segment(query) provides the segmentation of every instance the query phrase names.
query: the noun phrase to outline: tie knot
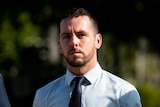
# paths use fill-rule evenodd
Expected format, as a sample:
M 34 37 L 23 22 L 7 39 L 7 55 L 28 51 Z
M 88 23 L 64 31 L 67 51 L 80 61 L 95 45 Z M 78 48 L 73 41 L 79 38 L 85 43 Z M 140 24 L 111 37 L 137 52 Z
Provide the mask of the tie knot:
M 77 76 L 72 80 L 71 84 L 82 85 L 90 85 L 91 83 L 87 80 L 88 79 L 83 76 Z

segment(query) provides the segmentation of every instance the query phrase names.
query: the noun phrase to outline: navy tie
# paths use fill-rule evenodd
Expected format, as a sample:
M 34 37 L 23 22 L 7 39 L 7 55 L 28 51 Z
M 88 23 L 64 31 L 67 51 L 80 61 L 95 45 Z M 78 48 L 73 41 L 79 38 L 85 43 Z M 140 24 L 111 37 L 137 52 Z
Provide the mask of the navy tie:
M 78 76 L 74 78 L 72 82 L 75 82 L 75 86 L 73 90 L 69 105 L 69 107 L 81 107 L 81 96 L 82 92 L 81 85 L 84 84 L 82 85 L 89 84 L 91 83 L 87 80 L 86 79 L 86 78 L 82 76 Z

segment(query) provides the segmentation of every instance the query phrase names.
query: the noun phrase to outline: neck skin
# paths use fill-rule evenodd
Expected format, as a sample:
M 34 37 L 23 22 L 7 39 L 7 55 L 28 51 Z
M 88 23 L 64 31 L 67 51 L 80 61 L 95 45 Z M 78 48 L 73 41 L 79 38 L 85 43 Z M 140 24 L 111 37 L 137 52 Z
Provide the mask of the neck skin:
M 84 75 L 86 73 L 90 70 L 95 66 L 96 66 L 97 62 L 97 54 L 94 54 L 94 56 L 89 62 L 84 65 L 80 67 L 76 67 L 70 66 L 67 62 L 67 66 L 70 71 L 74 74 L 78 76 Z

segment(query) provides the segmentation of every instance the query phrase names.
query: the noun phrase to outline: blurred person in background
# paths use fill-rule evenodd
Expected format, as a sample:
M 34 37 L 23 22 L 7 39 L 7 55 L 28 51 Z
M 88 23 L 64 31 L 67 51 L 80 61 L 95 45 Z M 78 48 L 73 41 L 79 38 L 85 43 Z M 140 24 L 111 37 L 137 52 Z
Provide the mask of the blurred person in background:
M 0 107 L 11 107 L 8 97 L 5 86 L 3 77 L 1 73 L 0 74 Z

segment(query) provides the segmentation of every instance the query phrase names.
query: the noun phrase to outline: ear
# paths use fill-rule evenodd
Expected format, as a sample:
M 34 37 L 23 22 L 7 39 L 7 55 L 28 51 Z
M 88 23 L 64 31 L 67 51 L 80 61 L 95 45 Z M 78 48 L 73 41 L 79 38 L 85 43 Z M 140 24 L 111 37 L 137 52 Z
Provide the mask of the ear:
M 63 54 L 61 46 L 60 41 L 58 41 L 58 46 L 60 54 Z
M 101 47 L 102 43 L 102 36 L 99 32 L 97 35 L 96 33 L 96 48 L 99 49 Z

